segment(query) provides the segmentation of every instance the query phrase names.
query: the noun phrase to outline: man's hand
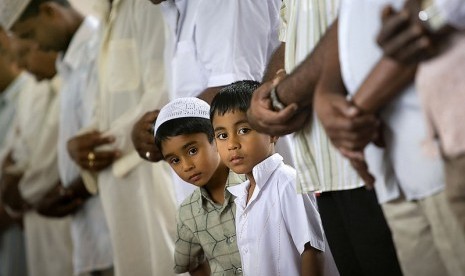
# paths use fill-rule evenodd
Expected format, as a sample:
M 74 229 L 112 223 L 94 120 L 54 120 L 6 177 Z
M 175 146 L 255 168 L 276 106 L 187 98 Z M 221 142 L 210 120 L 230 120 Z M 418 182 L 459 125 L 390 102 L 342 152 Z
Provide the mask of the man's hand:
M 308 120 L 311 115 L 311 109 L 307 110 L 298 111 L 298 106 L 293 102 L 280 111 L 273 110 L 270 98 L 270 93 L 273 88 L 277 86 L 280 80 L 276 79 L 265 83 L 258 88 L 253 94 L 249 110 L 247 112 L 248 119 L 252 127 L 258 131 L 271 135 L 278 136 L 289 134 L 301 129 Z
M 5 204 L 9 207 L 16 212 L 21 213 L 27 210 L 29 207 L 22 197 L 19 190 L 19 183 L 23 175 L 21 174 L 15 174 L 11 173 L 3 172 L 1 183 L 1 198 L 4 204 Z
M 94 131 L 89 133 L 84 134 L 74 137 L 68 141 L 67 146 L 68 151 L 71 157 L 76 163 L 80 167 L 87 170 L 97 172 L 106 168 L 112 164 L 122 154 L 117 150 L 106 150 L 106 151 L 95 149 L 100 146 L 110 144 L 114 142 L 114 137 L 102 137 L 101 133 L 97 131 Z
M 397 12 L 390 6 L 386 6 L 382 12 L 382 28 L 376 40 L 383 50 L 385 55 L 403 63 L 417 63 L 431 57 L 437 52 L 437 48 L 434 44 L 431 35 L 418 18 L 418 14 L 420 10 L 420 1 L 416 0 L 408 0 L 401 11 Z
M 379 123 L 375 116 L 371 114 L 361 114 L 360 110 L 346 100 L 344 96 L 333 94 L 329 95 L 325 94 L 317 93 L 315 97 L 315 110 L 333 145 L 344 152 L 357 152 L 363 150 L 363 148 L 375 138 L 377 134 L 377 128 Z
M 54 217 L 59 218 L 64 217 L 70 215 L 74 213 L 81 207 L 84 202 L 82 198 L 78 197 L 70 190 L 65 189 L 61 184 L 57 184 L 35 207 L 38 213 L 45 216 L 50 217 Z
M 140 157 L 148 161 L 157 162 L 163 159 L 162 155 L 155 143 L 154 135 L 153 130 L 153 126 L 159 114 L 159 109 L 154 111 L 145 113 L 133 127 L 131 136 L 133 144 Z

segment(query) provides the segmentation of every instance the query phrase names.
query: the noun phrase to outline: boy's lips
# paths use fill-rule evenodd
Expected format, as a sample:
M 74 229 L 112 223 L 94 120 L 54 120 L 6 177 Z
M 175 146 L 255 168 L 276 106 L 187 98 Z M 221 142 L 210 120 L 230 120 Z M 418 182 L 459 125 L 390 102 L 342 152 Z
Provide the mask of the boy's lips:
M 242 163 L 244 159 L 245 158 L 237 155 L 234 156 L 233 155 L 230 159 L 230 163 L 234 165 L 238 165 Z
M 202 173 L 197 173 L 189 177 L 189 181 L 191 181 L 195 182 L 199 180 L 200 180 L 201 176 Z

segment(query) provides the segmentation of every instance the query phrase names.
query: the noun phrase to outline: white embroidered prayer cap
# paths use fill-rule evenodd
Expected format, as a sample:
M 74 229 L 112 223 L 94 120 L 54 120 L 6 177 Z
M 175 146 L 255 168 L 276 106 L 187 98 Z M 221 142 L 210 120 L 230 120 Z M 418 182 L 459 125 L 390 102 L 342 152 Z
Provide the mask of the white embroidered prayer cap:
M 9 30 L 18 19 L 25 10 L 28 5 L 31 1 L 32 0 L 0 0 L 0 21 L 2 25 L 5 29 Z
M 164 123 L 171 120 L 181 118 L 185 118 L 189 117 L 210 119 L 210 108 L 209 104 L 202 100 L 198 98 L 192 97 L 186 97 L 182 98 L 179 98 L 172 101 L 166 105 L 161 109 L 154 126 L 154 136 L 155 136 L 159 127 Z

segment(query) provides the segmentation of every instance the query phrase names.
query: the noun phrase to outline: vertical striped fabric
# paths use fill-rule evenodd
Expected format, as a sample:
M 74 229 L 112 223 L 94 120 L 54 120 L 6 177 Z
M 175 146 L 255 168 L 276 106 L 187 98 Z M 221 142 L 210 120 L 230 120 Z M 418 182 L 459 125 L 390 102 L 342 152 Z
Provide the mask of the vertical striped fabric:
M 363 186 L 363 182 L 358 177 L 348 161 L 333 147 L 315 114 L 314 114 L 310 123 L 302 130 L 295 134 L 295 155 L 297 174 L 297 191 L 300 193 L 334 191 L 351 189 Z M 286 43 L 286 52 L 285 69 L 289 74 L 298 64 L 304 60 L 313 49 L 328 27 L 336 17 L 339 4 L 339 0 L 284 0 L 281 12 L 282 21 L 280 39 Z

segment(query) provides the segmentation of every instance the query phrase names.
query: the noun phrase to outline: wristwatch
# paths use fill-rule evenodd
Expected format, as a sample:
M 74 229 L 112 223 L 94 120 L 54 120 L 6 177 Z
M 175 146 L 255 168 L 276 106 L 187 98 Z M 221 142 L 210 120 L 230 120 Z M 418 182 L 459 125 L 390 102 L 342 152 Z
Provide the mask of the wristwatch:
M 424 24 L 428 29 L 430 31 L 434 33 L 438 31 L 446 25 L 447 23 L 445 19 L 441 14 L 438 7 L 437 6 L 434 2 L 434 0 L 423 0 L 421 6 L 422 10 L 419 12 L 418 17 Z
M 276 87 L 273 87 L 272 91 L 271 89 L 270 97 L 273 109 L 276 111 L 280 111 L 284 109 L 285 107 L 285 106 L 279 99 L 277 95 Z

